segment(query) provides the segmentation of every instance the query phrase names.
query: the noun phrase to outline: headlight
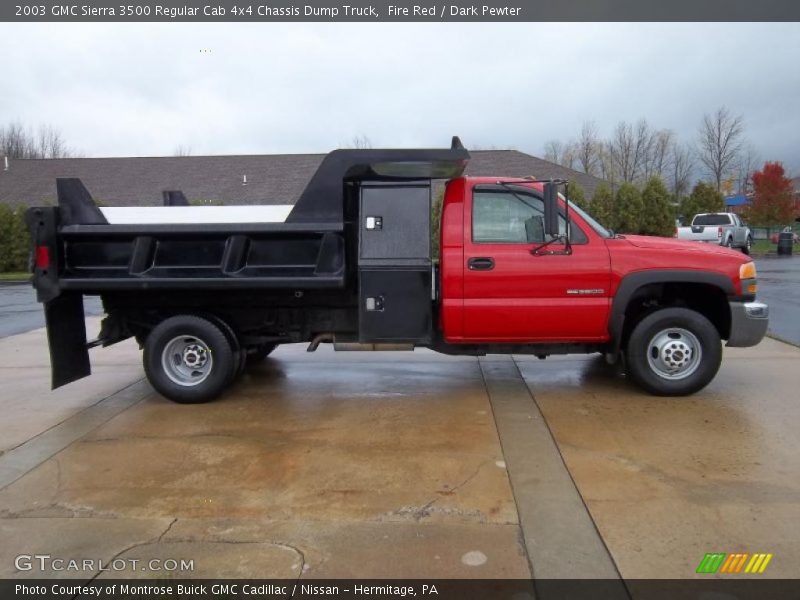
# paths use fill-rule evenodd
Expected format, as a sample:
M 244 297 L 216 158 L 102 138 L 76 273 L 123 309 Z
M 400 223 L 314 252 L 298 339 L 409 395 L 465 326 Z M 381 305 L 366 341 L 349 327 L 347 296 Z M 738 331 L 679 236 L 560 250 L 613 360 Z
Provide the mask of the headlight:
M 751 261 L 741 265 L 740 267 L 739 276 L 741 280 L 748 279 L 756 279 L 756 268 L 754 262 Z
M 756 273 L 756 268 L 754 262 L 751 261 L 741 265 L 739 274 L 741 282 L 742 293 L 755 296 L 757 292 Z

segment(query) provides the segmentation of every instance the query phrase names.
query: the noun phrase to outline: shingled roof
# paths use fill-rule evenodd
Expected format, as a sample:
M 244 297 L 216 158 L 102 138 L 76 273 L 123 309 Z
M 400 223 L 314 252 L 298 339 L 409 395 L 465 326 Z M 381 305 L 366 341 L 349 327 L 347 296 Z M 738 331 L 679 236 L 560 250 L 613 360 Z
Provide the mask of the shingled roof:
M 182 190 L 189 200 L 228 204 L 291 204 L 295 202 L 323 159 L 324 154 L 285 154 L 281 155 L 252 155 L 161 157 L 46 159 L 36 160 L 10 160 L 8 170 L 0 170 L 0 202 L 11 205 L 56 204 L 55 179 L 61 177 L 79 177 L 96 199 L 108 206 L 161 205 L 163 190 Z M 467 175 L 551 178 L 566 178 L 577 181 L 590 197 L 601 180 L 515 150 L 471 151 L 472 157 L 466 170 Z

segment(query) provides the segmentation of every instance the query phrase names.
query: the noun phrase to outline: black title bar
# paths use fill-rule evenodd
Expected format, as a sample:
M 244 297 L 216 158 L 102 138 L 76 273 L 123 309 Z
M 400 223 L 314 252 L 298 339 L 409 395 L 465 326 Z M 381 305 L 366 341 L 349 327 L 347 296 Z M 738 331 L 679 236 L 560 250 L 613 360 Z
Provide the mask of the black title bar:
M 800 0 L 633 0 L 482 0 L 471 2 L 463 0 L 435 1 L 380 0 L 344 2 L 322 1 L 297 2 L 256 0 L 76 0 L 3 0 L 0 4 L 0 22 L 316 22 L 659 22 L 673 21 L 694 22 L 763 22 L 800 21 Z

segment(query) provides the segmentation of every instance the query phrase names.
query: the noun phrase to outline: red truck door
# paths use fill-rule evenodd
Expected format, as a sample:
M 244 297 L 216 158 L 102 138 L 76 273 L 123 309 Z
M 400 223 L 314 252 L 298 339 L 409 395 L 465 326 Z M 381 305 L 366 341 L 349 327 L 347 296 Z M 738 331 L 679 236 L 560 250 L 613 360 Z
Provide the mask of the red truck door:
M 543 201 L 538 191 L 520 186 L 502 186 L 493 184 L 475 186 L 466 192 L 464 218 L 464 342 L 531 342 L 604 340 L 608 338 L 607 323 L 610 301 L 610 258 L 604 239 L 580 219 L 572 218 L 572 255 L 532 255 L 531 250 L 543 242 Z M 563 251 L 563 243 L 553 243 L 547 249 Z M 566 220 L 561 214 L 561 229 L 566 230 Z

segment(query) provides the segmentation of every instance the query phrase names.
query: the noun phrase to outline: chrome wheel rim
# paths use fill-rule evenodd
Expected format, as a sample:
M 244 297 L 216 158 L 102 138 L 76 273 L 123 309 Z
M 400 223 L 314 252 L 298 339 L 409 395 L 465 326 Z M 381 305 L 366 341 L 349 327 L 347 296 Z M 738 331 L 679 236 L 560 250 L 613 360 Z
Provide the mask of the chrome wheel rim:
M 698 368 L 702 359 L 702 349 L 698 338 L 688 330 L 681 328 L 668 328 L 659 332 L 651 338 L 647 348 L 647 357 L 650 368 L 660 377 L 671 380 L 679 380 L 691 376 Z
M 208 345 L 200 338 L 193 336 L 180 336 L 174 338 L 166 344 L 162 353 L 162 367 L 164 372 L 171 381 L 179 385 L 188 387 L 195 386 L 205 381 L 210 374 L 213 367 L 213 357 Z

